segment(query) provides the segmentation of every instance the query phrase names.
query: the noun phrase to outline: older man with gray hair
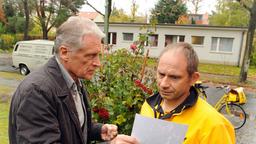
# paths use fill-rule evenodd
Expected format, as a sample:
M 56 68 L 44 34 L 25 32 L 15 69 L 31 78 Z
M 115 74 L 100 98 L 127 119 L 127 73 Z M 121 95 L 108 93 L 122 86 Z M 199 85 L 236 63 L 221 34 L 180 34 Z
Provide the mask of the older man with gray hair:
M 21 82 L 12 98 L 9 117 L 9 132 L 10 144 L 15 144 L 20 143 L 24 144 L 31 143 L 51 143 L 74 144 L 85 144 L 89 143 L 93 140 L 109 141 L 112 140 L 111 143 L 122 143 L 126 144 L 138 143 L 136 139 L 132 137 L 124 135 L 117 135 L 117 126 L 110 124 L 105 124 L 93 123 L 91 117 L 91 109 L 89 104 L 88 95 L 80 80 L 81 79 L 86 79 L 88 80 L 92 78 L 96 69 L 100 66 L 99 54 L 101 49 L 101 39 L 105 36 L 95 23 L 88 19 L 76 16 L 72 16 L 57 29 L 55 44 L 55 56 L 50 59 L 43 67 L 31 73 Z

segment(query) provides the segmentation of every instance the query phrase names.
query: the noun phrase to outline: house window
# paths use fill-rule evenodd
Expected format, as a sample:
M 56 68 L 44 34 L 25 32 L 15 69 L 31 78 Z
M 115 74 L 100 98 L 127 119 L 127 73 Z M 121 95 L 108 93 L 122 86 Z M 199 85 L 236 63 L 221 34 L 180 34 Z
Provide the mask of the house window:
M 184 42 L 185 38 L 185 36 L 183 35 L 165 35 L 165 46 L 169 44 L 180 42 Z
M 157 47 L 158 45 L 158 35 L 157 34 L 153 34 L 148 36 L 149 44 L 150 46 Z
M 201 15 L 190 15 L 189 18 L 190 21 L 194 20 L 195 21 L 202 20 L 203 16 Z
M 232 52 L 233 42 L 234 38 L 230 38 L 216 37 L 212 37 L 211 51 L 220 52 Z
M 133 33 L 123 33 L 123 40 L 126 41 L 133 41 Z
M 116 44 L 117 35 L 116 32 L 109 32 L 108 35 L 109 39 L 108 40 L 108 44 Z
M 204 37 L 202 36 L 192 36 L 192 42 L 191 43 L 195 45 L 203 45 L 204 43 Z

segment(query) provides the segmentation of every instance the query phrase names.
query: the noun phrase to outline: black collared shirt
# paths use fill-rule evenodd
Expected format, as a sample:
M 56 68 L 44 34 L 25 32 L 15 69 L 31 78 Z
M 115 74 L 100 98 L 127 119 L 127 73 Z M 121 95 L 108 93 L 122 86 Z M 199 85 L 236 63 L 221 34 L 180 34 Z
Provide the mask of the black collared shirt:
M 173 110 L 166 114 L 164 112 L 161 105 L 162 100 L 163 100 L 160 94 L 158 93 L 157 93 L 150 97 L 146 100 L 147 102 L 152 108 L 154 112 L 154 117 L 160 119 L 166 119 L 171 118 L 174 114 L 178 114 L 182 112 L 184 110 L 188 108 L 193 106 L 196 102 L 198 98 L 198 94 L 195 88 L 193 87 L 191 87 L 190 90 L 190 95 L 179 105 Z M 156 114 L 159 113 L 158 115 Z

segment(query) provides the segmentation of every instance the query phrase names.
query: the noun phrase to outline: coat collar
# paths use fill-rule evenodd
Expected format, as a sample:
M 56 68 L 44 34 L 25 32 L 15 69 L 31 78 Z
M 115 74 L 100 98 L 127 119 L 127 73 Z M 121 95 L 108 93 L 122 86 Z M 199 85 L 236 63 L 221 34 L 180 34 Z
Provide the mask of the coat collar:
M 161 106 L 162 98 L 160 94 L 158 93 L 157 93 L 149 98 L 147 100 L 148 103 L 154 111 L 155 118 L 163 119 L 167 119 L 173 116 L 173 115 L 177 115 L 181 113 L 186 109 L 193 106 L 197 102 L 198 96 L 198 94 L 195 88 L 193 87 L 191 87 L 190 90 L 190 95 L 179 105 L 173 110 L 166 114 L 164 114 L 164 112 Z M 157 112 L 158 114 L 160 116 L 157 116 Z
M 55 58 L 56 57 L 52 57 L 45 66 L 46 66 L 47 73 L 49 73 L 49 75 L 51 78 L 52 80 L 53 78 L 56 83 L 56 87 L 58 90 L 57 89 L 57 93 L 58 91 L 57 96 L 60 97 L 71 95 L 71 94 L 67 85 L 59 67 Z
M 85 143 L 85 140 L 84 140 L 78 117 L 78 113 L 77 113 L 74 101 L 72 97 L 70 89 L 69 89 L 65 80 L 62 74 L 58 64 L 55 58 L 56 57 L 52 57 L 45 66 L 45 68 L 50 78 L 54 80 L 56 87 L 57 97 L 62 100 L 65 105 L 70 116 L 75 126 L 80 138 L 83 143 Z

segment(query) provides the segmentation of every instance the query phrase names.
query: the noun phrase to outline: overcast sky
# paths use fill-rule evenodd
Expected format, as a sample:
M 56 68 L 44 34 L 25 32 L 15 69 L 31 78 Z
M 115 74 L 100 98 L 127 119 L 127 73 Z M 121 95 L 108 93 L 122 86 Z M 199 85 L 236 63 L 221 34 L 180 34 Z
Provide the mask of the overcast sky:
M 149 12 L 154 6 L 158 1 L 159 0 L 136 0 L 136 5 L 137 3 L 139 7 L 138 10 L 137 15 L 145 15 L 146 13 L 149 14 Z M 217 2 L 217 0 L 203 0 L 200 5 L 202 6 L 199 9 L 199 13 L 203 13 L 202 14 L 206 12 L 211 13 L 212 10 L 215 10 L 215 6 Z M 112 4 L 114 4 L 118 9 L 122 8 L 126 12 L 129 14 L 130 14 L 131 4 L 132 4 L 132 0 L 112 0 Z M 92 3 L 92 5 L 103 13 L 104 13 L 104 8 L 105 0 L 88 0 L 91 5 Z M 86 5 L 84 5 L 81 10 L 82 11 L 86 11 L 86 12 L 90 11 L 94 11 L 93 9 Z M 189 10 L 192 11 L 193 11 L 193 6 L 192 8 L 191 4 L 187 4 Z

